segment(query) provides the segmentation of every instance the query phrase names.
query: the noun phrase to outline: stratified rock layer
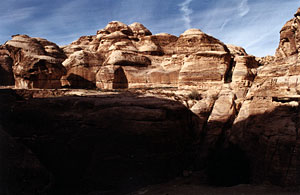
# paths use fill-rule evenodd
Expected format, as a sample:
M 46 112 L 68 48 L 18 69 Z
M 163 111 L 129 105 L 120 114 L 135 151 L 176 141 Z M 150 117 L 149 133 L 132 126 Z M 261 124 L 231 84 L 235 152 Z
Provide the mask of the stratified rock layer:
M 103 29 L 98 31 L 96 36 L 82 37 L 78 40 L 63 48 L 69 57 L 64 63 L 68 71 L 68 75 L 72 74 L 74 78 L 79 77 L 90 82 L 101 89 L 148 88 L 170 87 L 191 88 L 205 88 L 204 85 L 212 85 L 221 88 L 231 63 L 229 50 L 222 42 L 204 33 L 197 29 L 190 29 L 178 37 L 164 33 L 160 34 L 154 35 L 145 27 L 139 23 L 135 23 L 128 26 L 120 22 L 115 21 L 110 23 Z M 80 62 L 83 58 L 82 53 L 90 57 L 93 62 L 85 61 L 85 69 L 81 67 Z M 91 74 L 87 75 L 85 70 L 90 70 Z M 75 74 L 72 67 L 76 67 L 77 72 Z M 97 59 L 96 56 L 103 56 Z M 74 85 L 69 81 L 70 86 Z

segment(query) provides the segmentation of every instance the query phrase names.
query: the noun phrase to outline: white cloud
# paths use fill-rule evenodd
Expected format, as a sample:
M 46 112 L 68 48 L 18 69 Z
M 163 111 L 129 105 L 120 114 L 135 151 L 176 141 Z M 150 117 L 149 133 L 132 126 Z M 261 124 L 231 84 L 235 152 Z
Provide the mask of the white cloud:
M 193 12 L 192 9 L 189 8 L 189 4 L 193 1 L 191 0 L 186 0 L 177 6 L 181 7 L 180 8 L 181 13 L 182 11 L 182 19 L 185 23 L 186 28 L 189 29 L 191 28 L 191 20 L 190 16 Z
M 241 0 L 241 3 L 240 3 L 238 8 L 239 14 L 241 17 L 245 16 L 250 10 L 249 6 L 248 5 L 248 0 Z

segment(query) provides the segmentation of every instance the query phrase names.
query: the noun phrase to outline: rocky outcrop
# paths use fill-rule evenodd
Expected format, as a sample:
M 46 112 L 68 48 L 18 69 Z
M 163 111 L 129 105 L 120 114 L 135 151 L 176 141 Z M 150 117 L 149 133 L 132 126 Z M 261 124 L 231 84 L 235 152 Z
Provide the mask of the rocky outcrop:
M 78 88 L 122 89 L 127 88 L 152 88 L 171 87 L 190 90 L 190 89 L 207 90 L 214 88 L 219 91 L 228 79 L 228 73 L 232 72 L 232 64 L 231 55 L 246 55 L 242 48 L 232 46 L 231 53 L 223 43 L 213 37 L 208 35 L 197 29 L 192 29 L 188 30 L 178 37 L 164 33 L 153 35 L 146 27 L 139 23 L 134 23 L 129 25 L 116 21 L 112 21 L 105 28 L 98 31 L 96 35 L 87 36 L 83 36 L 69 45 L 59 48 L 55 44 L 43 39 L 35 38 L 31 38 L 25 35 L 20 35 L 14 36 L 12 40 L 8 41 L 5 46 L 9 49 L 9 54 L 13 60 L 14 73 L 16 80 L 16 88 L 57 88 L 61 86 L 65 87 Z
M 96 86 L 96 75 L 98 71 L 100 66 L 104 61 L 104 57 L 100 54 L 98 54 L 94 52 L 87 52 L 83 50 L 82 50 L 72 53 L 63 63 L 64 67 L 68 70 L 66 75 L 62 77 L 62 86 L 66 87 L 77 88 L 95 88 Z
M 276 185 L 295 186 L 299 186 L 300 182 L 299 177 L 299 151 L 300 143 L 298 138 L 299 118 L 299 78 L 298 47 L 299 44 L 298 37 L 299 26 L 298 25 L 299 20 L 297 12 L 294 18 L 285 24 L 280 33 L 280 41 L 279 46 L 276 52 L 276 59 L 273 61 L 270 57 L 270 63 L 265 63 L 264 66 L 260 66 L 257 70 L 256 76 L 234 121 L 228 133 L 228 137 L 229 143 L 236 145 L 243 151 L 250 164 L 250 182 L 259 183 L 269 182 Z M 252 80 L 256 73 L 252 71 L 247 78 L 243 76 L 242 80 Z M 240 78 L 233 75 L 233 80 Z
M 12 69 L 13 61 L 11 57 L 10 58 L 9 53 L 5 47 L 6 46 L 0 46 L 0 86 L 10 86 L 14 85 L 14 78 Z
M 88 192 L 92 190 L 107 190 L 119 188 L 129 189 L 137 186 L 164 181 L 182 173 L 192 161 L 192 147 L 198 135 L 197 117 L 183 105 L 177 102 L 151 97 L 139 97 L 123 94 L 125 95 L 111 95 L 88 97 L 62 97 L 21 100 L 6 109 L 1 109 L 1 112 L 6 112 L 5 119 L 1 121 L 7 132 L 20 141 L 26 144 L 39 158 L 44 165 L 53 173 L 56 183 L 56 188 L 71 189 L 75 192 Z
M 224 82 L 225 75 L 229 68 L 230 64 L 230 56 L 229 51 L 225 45 L 218 40 L 208 35 L 197 29 L 191 29 L 184 32 L 179 38 L 176 43 L 178 53 L 187 55 L 184 59 L 182 67 L 179 74 L 179 88 L 187 88 L 189 87 L 202 89 L 211 87 L 210 84 L 215 85 L 216 83 L 219 88 Z
M 55 44 L 48 41 L 44 39 L 36 38 L 31 38 L 26 35 L 14 35 L 11 41 L 6 42 L 5 46 L 9 52 L 11 57 L 13 61 L 13 71 L 15 79 L 15 84 L 16 88 L 23 88 L 27 89 L 36 88 L 61 88 L 60 78 L 65 74 L 65 69 L 62 65 L 62 63 L 66 57 L 61 49 Z
M 151 31 L 144 26 L 143 24 L 135 22 L 136 23 L 134 23 L 130 25 L 129 24 L 129 28 L 133 31 L 134 36 L 145 36 L 152 35 Z
M 99 88 L 105 89 L 128 88 L 176 87 L 185 88 L 202 88 L 209 83 L 220 88 L 224 82 L 225 75 L 230 68 L 230 56 L 229 51 L 223 43 L 197 29 L 190 29 L 178 37 L 164 33 L 160 34 L 154 35 L 145 27 L 141 24 L 135 23 L 128 26 L 120 22 L 115 21 L 110 23 L 103 29 L 98 31 L 96 36 L 82 37 L 70 45 L 63 48 L 68 53 L 69 57 L 64 63 L 69 71 L 69 67 L 76 66 L 77 62 L 73 60 L 76 57 L 73 55 L 81 50 L 87 53 L 93 53 L 93 55 L 98 55 L 102 54 L 104 60 L 94 60 L 98 64 L 91 72 L 97 72 L 96 75 L 82 76 L 86 74 L 80 74 L 80 69 L 77 75 L 92 82 Z M 86 62 L 86 67 L 90 67 L 90 63 Z M 114 82 L 121 83 L 123 84 L 114 84 Z
M 277 61 L 281 61 L 283 60 L 286 62 L 295 62 L 298 60 L 300 43 L 300 32 L 299 28 L 300 22 L 300 17 L 297 11 L 294 18 L 288 21 L 283 27 L 280 32 L 280 42 L 275 54 L 276 58 Z

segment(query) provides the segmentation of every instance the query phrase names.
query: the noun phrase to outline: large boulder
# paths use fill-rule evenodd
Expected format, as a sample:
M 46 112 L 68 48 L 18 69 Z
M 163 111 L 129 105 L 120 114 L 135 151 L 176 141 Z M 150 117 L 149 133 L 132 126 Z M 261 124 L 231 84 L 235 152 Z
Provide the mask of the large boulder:
M 63 67 L 62 63 L 66 57 L 61 49 L 55 44 L 44 39 L 36 38 L 32 38 L 26 35 L 17 35 L 13 36 L 12 40 L 8 41 L 5 45 L 10 54 L 13 61 L 13 71 L 15 79 L 15 87 L 28 89 L 33 88 L 60 88 L 61 84 L 60 79 L 66 72 L 65 68 Z

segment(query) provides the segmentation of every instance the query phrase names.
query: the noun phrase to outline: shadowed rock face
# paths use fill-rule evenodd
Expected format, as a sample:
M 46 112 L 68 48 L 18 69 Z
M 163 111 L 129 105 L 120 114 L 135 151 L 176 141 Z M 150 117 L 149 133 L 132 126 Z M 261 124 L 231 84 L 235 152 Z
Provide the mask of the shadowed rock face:
M 130 95 L 108 95 L 95 97 L 63 97 L 21 100 L 17 103 L 13 103 L 5 109 L 1 109 L 3 116 L 1 122 L 9 134 L 29 147 L 39 158 L 44 165 L 54 174 L 57 191 L 70 189 L 76 192 L 82 191 L 120 189 L 127 190 L 138 186 L 165 181 L 178 175 L 192 162 L 193 154 L 192 146 L 197 138 L 198 130 L 197 117 L 184 106 L 177 102 L 155 98 L 141 98 Z
M 41 164 L 37 157 L 28 149 L 24 146 L 15 142 L 15 140 L 6 133 L 0 128 L 0 187 L 0 193 L 4 195 L 15 194 L 24 194 L 28 195 L 38 193 L 45 193 L 51 186 L 51 175 Z
M 18 142 L 6 132 L 6 129 L 2 126 L 8 113 L 8 110 L 10 110 L 11 106 L 15 102 L 17 97 L 12 90 L 1 90 L 0 95 L 0 111 L 1 109 L 0 116 L 0 195 L 22 194 L 26 195 L 37 194 L 42 194 L 46 193 L 51 188 L 53 184 L 53 180 L 52 175 L 48 171 L 40 162 L 40 161 L 32 151 L 22 144 Z
M 7 50 L 4 46 L 0 46 L 0 86 L 14 85 L 15 82 L 14 81 L 13 71 L 12 69 L 13 61 L 11 57 L 10 58 L 9 53 Z

